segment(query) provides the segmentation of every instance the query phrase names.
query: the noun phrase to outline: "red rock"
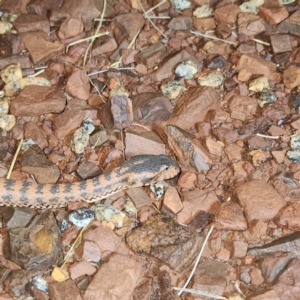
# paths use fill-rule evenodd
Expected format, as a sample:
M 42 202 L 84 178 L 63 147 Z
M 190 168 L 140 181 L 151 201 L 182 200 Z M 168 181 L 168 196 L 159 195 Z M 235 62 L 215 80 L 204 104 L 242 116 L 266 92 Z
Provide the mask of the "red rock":
M 238 23 L 238 32 L 239 34 L 243 34 L 247 36 L 254 36 L 266 30 L 265 25 L 261 18 L 258 16 L 252 13 L 241 13 L 239 14 Z
M 26 9 L 27 3 L 28 5 L 28 0 L 9 0 L 11 1 L 7 1 L 1 2 L 1 4 L 0 9 L 3 11 L 7 11 L 13 13 L 19 13 L 17 14 L 25 13 L 23 14 L 27 13 Z
M 74 68 L 71 75 L 68 79 L 66 85 L 66 91 L 72 96 L 81 100 L 88 100 L 90 91 L 90 85 L 88 77 L 86 73 L 86 71 L 75 68 Z
M 71 17 L 67 17 L 63 22 L 60 27 L 59 32 L 58 30 L 58 35 L 60 39 L 68 39 L 68 38 L 76 36 L 82 33 L 84 28 L 83 22 L 82 22 L 81 18 Z
M 40 31 L 32 31 L 34 32 L 23 33 L 23 35 L 21 38 L 23 42 L 25 47 L 29 52 L 32 59 L 33 63 L 37 65 L 43 63 L 59 54 L 63 53 L 65 46 L 58 41 L 52 41 L 48 34 L 44 32 Z
M 242 159 L 242 155 L 244 151 L 243 148 L 236 144 L 229 144 L 229 145 L 225 147 L 225 152 L 227 156 L 230 161 L 240 161 Z
M 236 67 L 236 71 L 240 71 L 244 69 L 251 73 L 252 74 L 262 74 L 267 77 L 267 78 L 272 79 L 272 74 L 276 72 L 276 66 L 274 63 L 266 61 L 259 56 L 255 54 L 243 54 L 240 58 Z
M 289 33 L 298 35 L 299 37 L 300 27 L 300 11 L 298 10 L 297 9 L 294 13 L 282 22 L 279 24 L 277 29 L 281 32 Z
M 245 121 L 251 119 L 256 112 L 258 106 L 257 101 L 257 100 L 250 97 L 244 96 L 236 95 L 229 99 L 229 110 L 231 114 L 231 118 L 236 119 L 240 119 L 238 120 Z
M 269 24 L 274 25 L 274 24 L 278 24 L 289 16 L 288 11 L 285 6 L 280 5 L 278 1 L 273 1 L 270 3 L 266 3 L 260 6 L 259 9 L 259 16 L 263 19 Z
M 262 278 L 261 270 L 257 268 L 254 268 L 249 271 L 249 272 L 251 279 L 251 283 L 255 285 L 259 285 L 263 284 L 264 280 L 263 276 Z
M 198 31 L 203 32 L 204 30 L 204 32 L 208 30 L 214 30 L 216 26 L 214 18 L 202 18 L 198 19 L 194 19 L 193 24 L 194 28 Z
M 298 259 L 293 259 L 286 269 L 281 273 L 277 282 L 273 287 L 273 288 L 277 293 L 280 299 L 298 299 L 299 297 L 300 284 L 299 283 L 299 276 L 300 260 Z
M 167 211 L 171 211 L 172 213 L 177 214 L 180 212 L 183 207 L 179 194 L 178 195 L 177 189 L 172 187 L 173 188 L 168 188 L 165 193 L 163 203 L 163 208 L 167 209 Z
M 299 68 L 295 66 L 291 66 L 283 71 L 283 81 L 286 88 L 291 89 L 300 85 L 300 68 Z
M 176 219 L 178 223 L 185 224 L 190 223 L 193 218 L 201 211 L 205 211 L 211 213 L 218 213 L 220 206 L 220 202 L 216 196 L 212 193 L 208 193 L 204 191 L 198 190 L 188 191 L 182 193 L 183 207 L 182 211 L 178 214 Z
M 195 87 L 193 88 L 189 88 L 180 98 L 175 105 L 170 119 L 168 123 L 179 127 L 183 129 L 189 129 L 195 125 L 198 122 L 204 121 L 204 119 L 209 111 L 213 111 L 217 109 L 219 105 L 219 97 L 217 93 L 213 88 L 207 87 L 204 88 L 200 87 Z
M 82 249 L 82 253 L 81 258 L 87 261 L 98 262 L 100 262 L 101 256 L 101 252 L 98 246 L 94 241 L 88 240 L 84 240 L 83 243 Z
M 274 290 L 268 290 L 266 291 L 258 293 L 260 294 L 252 295 L 250 296 L 249 300 L 280 300 L 280 299 L 276 291 Z
M 168 24 L 167 26 L 169 29 L 178 30 L 192 30 L 193 28 L 193 19 L 189 16 L 185 16 L 181 15 L 183 16 L 177 16 L 172 18 Z
M 224 144 L 220 142 L 215 141 L 211 138 L 206 138 L 206 146 L 209 152 L 210 153 L 217 156 L 222 156 L 224 153 Z
M 224 261 L 228 261 L 230 258 L 230 251 L 224 248 L 220 250 L 216 255 L 216 257 L 220 260 Z
M 90 263 L 86 261 L 82 261 L 78 263 L 75 263 L 70 267 L 70 271 L 69 269 L 71 279 L 73 280 L 85 275 L 89 275 L 90 276 L 97 272 L 97 268 L 90 264 Z
M 48 146 L 48 144 L 45 133 L 43 131 L 40 127 L 33 122 L 26 122 L 24 126 L 24 137 L 25 139 L 29 139 L 29 138 L 33 139 L 40 148 L 43 149 Z
M 172 56 L 168 59 L 165 60 L 153 74 L 154 78 L 155 81 L 160 82 L 164 79 L 171 77 L 174 73 L 175 69 L 179 63 L 186 60 L 191 57 L 189 53 L 185 50 L 181 50 L 181 51 Z
M 39 30 L 44 32 L 48 34 L 50 31 L 50 26 L 49 21 L 46 17 L 36 14 L 20 14 L 13 24 L 19 33 L 31 31 L 35 31 Z
M 261 219 L 263 221 L 268 221 L 273 219 L 277 214 L 282 207 L 286 204 L 285 202 L 272 186 L 261 180 L 252 180 L 245 183 L 236 189 L 236 195 L 239 202 L 243 208 L 247 219 L 249 221 L 257 219 Z
M 76 110 L 68 109 L 61 114 L 56 117 L 53 124 L 54 126 L 55 134 L 57 138 L 62 139 L 64 138 L 80 126 L 83 120 L 84 116 L 84 112 L 81 110 Z
M 127 190 L 126 189 L 126 193 L 129 197 L 134 203 L 137 210 L 139 210 L 144 206 L 149 206 L 152 204 L 152 200 L 151 199 L 146 192 L 146 191 L 140 188 L 132 188 Z
M 87 300 L 110 299 L 114 298 L 127 300 L 131 299 L 131 296 L 134 289 L 138 284 L 142 277 L 143 273 L 143 269 L 141 264 L 134 259 L 126 256 L 114 253 L 116 254 L 111 255 L 108 262 L 102 265 L 92 280 L 84 294 L 84 299 Z
M 33 86 L 26 86 L 19 94 L 17 97 L 12 100 L 10 108 L 11 113 L 17 116 L 32 116 L 50 113 L 59 113 L 63 111 L 65 107 L 66 99 L 63 90 L 56 90 L 55 87 Z
M 59 282 L 52 284 L 49 285 L 49 295 L 50 299 L 57 300 L 82 300 L 82 298 L 80 294 L 80 292 L 73 280 L 68 279 L 70 280 L 68 280 L 64 282 Z
M 243 214 L 242 208 L 236 203 L 229 201 L 230 202 L 226 202 L 222 203 L 220 210 L 216 217 L 215 223 L 218 230 L 246 230 L 247 228 L 247 223 L 245 218 Z
M 285 52 L 292 51 L 292 48 L 290 39 L 289 35 L 285 34 L 286 35 L 271 35 L 270 40 L 271 38 L 271 43 L 273 50 L 274 53 L 280 53 Z
M 248 244 L 244 242 L 240 241 L 233 241 L 232 246 L 231 257 L 234 258 L 244 258 L 246 256 L 247 252 Z
M 182 172 L 178 181 L 178 184 L 181 188 L 190 189 L 194 188 L 195 184 L 194 184 L 197 178 L 196 174 L 191 172 Z
M 127 14 L 121 14 L 115 17 L 111 23 L 110 25 L 110 29 L 111 29 L 114 37 L 119 45 L 125 40 L 132 41 L 134 37 L 138 32 L 141 28 L 142 29 L 145 23 L 145 20 L 142 14 L 136 13 L 129 13 Z
M 114 120 L 114 128 L 120 130 L 130 126 L 133 121 L 133 114 L 132 101 L 127 96 L 123 95 L 114 95 L 111 100 L 111 110 Z
M 218 22 L 222 22 L 226 23 L 231 24 L 235 23 L 237 16 L 240 12 L 240 9 L 238 5 L 234 4 L 229 4 L 215 9 L 214 12 L 214 17 Z
M 294 231 L 300 231 L 300 224 L 299 220 L 300 216 L 300 203 L 296 202 L 289 204 L 289 206 L 282 210 L 282 212 L 280 214 L 278 224 L 281 228 L 282 227 L 290 229 Z

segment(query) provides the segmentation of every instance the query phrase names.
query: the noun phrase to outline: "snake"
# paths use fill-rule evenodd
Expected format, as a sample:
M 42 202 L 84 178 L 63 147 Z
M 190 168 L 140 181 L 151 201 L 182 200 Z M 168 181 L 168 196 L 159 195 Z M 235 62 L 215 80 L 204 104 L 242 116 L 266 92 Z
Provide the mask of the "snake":
M 164 180 L 173 178 L 179 174 L 180 168 L 178 164 L 168 156 L 164 155 L 139 155 L 131 158 L 116 168 L 93 178 L 71 183 L 49 184 L 21 181 L 17 181 L 9 179 L 0 179 L 0 206 L 7 206 L 28 207 L 44 209 L 66 207 L 68 203 L 82 200 L 90 203 L 98 201 L 114 194 L 122 190 L 137 187 L 147 186 Z

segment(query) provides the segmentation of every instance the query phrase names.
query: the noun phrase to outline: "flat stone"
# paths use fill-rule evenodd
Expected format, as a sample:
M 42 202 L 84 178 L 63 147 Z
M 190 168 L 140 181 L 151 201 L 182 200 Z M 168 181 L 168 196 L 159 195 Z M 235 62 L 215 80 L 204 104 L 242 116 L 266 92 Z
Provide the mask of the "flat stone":
M 228 202 L 224 202 L 221 206 L 220 211 L 216 216 L 215 225 L 216 223 L 216 228 L 219 230 L 239 230 L 243 231 L 247 229 L 247 222 L 243 214 L 243 212 L 241 206 L 234 202 L 230 201 Z
M 126 189 L 126 193 L 133 202 L 137 210 L 139 210 L 144 206 L 151 206 L 152 202 L 151 198 L 148 195 L 146 191 L 140 188 L 132 188 L 127 190 Z
M 299 222 L 300 214 L 300 203 L 296 202 L 292 203 L 290 203 L 287 207 L 283 209 L 279 217 L 278 224 L 280 227 L 287 228 L 294 231 L 300 231 L 300 226 Z
M 138 284 L 142 278 L 143 273 L 143 269 L 142 264 L 133 258 L 127 257 L 127 256 L 114 253 L 110 257 L 107 263 L 102 264 L 86 290 L 84 294 L 84 299 L 87 300 L 110 299 L 114 298 L 127 300 L 131 299 L 132 294 L 134 289 Z
M 61 114 L 57 116 L 53 123 L 56 137 L 60 139 L 62 139 L 77 129 L 81 124 L 83 120 L 84 116 L 84 111 L 80 110 L 78 110 L 68 109 Z
M 63 90 L 58 90 L 54 87 L 38 86 L 26 86 L 19 94 L 19 95 L 12 100 L 10 110 L 13 115 L 18 116 L 33 116 L 50 113 L 59 113 L 63 111 L 65 107 L 66 102 L 66 98 L 64 94 Z
M 216 8 L 214 11 L 214 17 L 218 22 L 222 22 L 230 24 L 232 24 L 236 21 L 237 17 L 237 16 L 241 11 L 238 5 L 234 4 L 228 4 L 230 5 L 225 5 L 221 7 Z
M 2 3 L 1 1 L 1 4 L 0 9 L 4 11 L 8 11 L 8 12 L 21 14 L 22 13 L 27 13 L 26 7 L 29 1 L 27 0 L 12 0 L 10 1 L 5 1 Z
M 300 85 L 300 68 L 298 68 L 295 66 L 291 66 L 283 71 L 283 81 L 286 88 L 291 89 Z
M 84 25 L 81 19 L 82 18 L 68 17 L 63 21 L 63 22 L 60 27 L 59 32 L 58 30 L 58 35 L 60 39 L 67 39 L 79 35 L 83 32 L 84 28 Z
M 252 13 L 241 13 L 239 14 L 238 23 L 238 32 L 239 34 L 243 34 L 247 36 L 254 36 L 266 30 L 265 25 L 262 19 L 258 16 Z
M 293 14 L 278 25 L 277 29 L 281 32 L 294 34 L 299 36 L 300 34 L 300 11 L 298 10 L 296 10 Z
M 97 270 L 95 266 L 91 265 L 89 262 L 85 261 L 80 261 L 82 262 L 74 263 L 70 268 L 70 276 L 72 280 L 73 280 L 85 275 L 89 275 L 90 276 L 96 273 Z
M 176 16 L 178 17 L 173 17 L 170 22 L 169 22 L 167 26 L 169 29 L 178 30 L 192 30 L 193 28 L 193 19 L 189 16 Z
M 86 73 L 86 71 L 76 68 L 74 68 L 71 75 L 68 79 L 66 85 L 66 91 L 71 95 L 76 98 L 80 100 L 88 100 L 90 92 L 90 86 L 89 79 Z
M 204 31 L 211 30 L 215 29 L 216 26 L 214 18 L 212 18 L 206 17 L 208 18 L 194 19 L 193 22 L 193 26 L 196 30 L 201 32 Z
M 111 110 L 114 120 L 114 128 L 120 130 L 130 126 L 133 121 L 133 114 L 132 101 L 127 96 L 123 95 L 114 95 L 111 100 Z
M 136 228 L 132 231 L 126 234 L 126 240 L 128 244 L 135 252 L 139 253 L 143 252 L 160 260 L 178 272 L 182 272 L 189 266 L 196 256 L 198 251 L 200 248 L 203 240 L 194 232 L 187 227 L 181 225 L 175 222 L 173 219 L 159 215 L 157 215 L 149 218 L 147 222 Z
M 56 183 L 60 175 L 60 172 L 58 168 L 52 161 L 48 160 L 42 149 L 35 145 L 28 149 L 23 156 L 22 165 L 22 170 L 31 174 L 34 175 L 35 180 L 39 183 Z
M 252 180 L 243 184 L 236 189 L 235 193 L 238 200 L 244 210 L 245 215 L 248 221 L 251 221 L 256 219 L 260 219 L 264 221 L 268 221 L 273 219 L 277 214 L 281 208 L 286 205 L 286 203 L 273 187 L 262 180 Z
M 44 32 L 48 34 L 50 31 L 50 26 L 49 21 L 46 17 L 36 14 L 20 14 L 14 23 L 14 27 L 16 28 L 19 33 L 31 31 L 35 31 L 39 30 Z
M 240 259 L 245 257 L 247 253 L 248 244 L 246 242 L 238 241 L 234 241 L 232 242 L 231 257 L 234 258 L 240 258 Z
M 180 98 L 176 103 L 168 123 L 169 124 L 177 126 L 183 129 L 189 129 L 194 126 L 198 122 L 204 121 L 204 119 L 209 111 L 213 111 L 217 109 L 219 105 L 219 96 L 213 88 L 209 87 L 192 87 L 187 90 Z
M 137 32 L 142 29 L 145 23 L 145 21 L 144 17 L 140 14 L 135 12 L 136 13 L 130 13 L 117 15 L 113 20 L 110 25 L 113 35 L 119 45 L 125 40 L 132 41 Z
M 243 54 L 240 58 L 237 64 L 236 70 L 238 71 L 245 70 L 251 73 L 252 74 L 261 74 L 268 78 L 268 79 L 272 79 L 273 74 L 276 72 L 276 66 L 274 63 L 266 61 L 259 56 L 255 54 Z
M 286 19 L 289 15 L 288 10 L 282 5 L 279 2 L 275 1 L 271 1 L 271 3 L 265 3 L 259 7 L 259 16 L 267 23 L 271 25 L 279 24 L 282 21 Z
M 197 266 L 196 271 L 193 277 L 193 283 L 192 288 L 196 290 L 205 291 L 212 294 L 217 295 L 222 295 L 225 289 L 227 280 L 227 267 L 226 263 L 217 261 L 212 259 L 207 259 L 203 261 Z
M 23 42 L 25 47 L 29 52 L 31 56 L 33 63 L 36 65 L 43 63 L 59 54 L 63 53 L 66 47 L 58 41 L 52 41 L 50 37 L 47 33 L 40 31 L 31 31 L 33 32 L 24 33 L 21 38 Z
M 49 295 L 50 299 L 57 300 L 80 300 L 84 299 L 81 296 L 80 291 L 76 285 L 75 282 L 70 279 L 68 280 L 63 282 L 59 282 L 53 283 L 49 285 Z
M 285 35 L 281 34 L 283 35 L 271 35 L 270 40 L 271 38 L 271 43 L 274 53 L 280 53 L 285 52 L 292 51 L 291 40 L 290 42 L 290 37 L 289 35 Z
M 256 295 L 250 295 L 250 296 L 249 300 L 280 300 L 280 299 L 276 291 L 274 290 L 268 290 L 266 291 L 261 292 L 254 294 Z
M 174 214 L 178 214 L 181 210 L 183 207 L 180 197 L 176 188 L 172 187 L 173 188 L 168 188 L 165 193 L 163 203 L 163 210 L 170 211 Z
M 32 122 L 26 122 L 24 125 L 24 138 L 26 139 L 30 139 L 34 140 L 37 145 L 42 149 L 43 149 L 48 146 L 48 142 L 46 136 L 46 135 L 44 132 L 36 123 Z
M 152 68 L 159 63 L 164 54 L 166 50 L 166 48 L 165 47 L 161 41 L 160 41 L 155 44 L 140 50 L 139 54 L 137 56 L 137 62 L 143 64 L 148 68 Z
M 52 265 L 61 264 L 63 257 L 63 252 L 60 232 L 53 214 L 50 210 L 46 210 L 46 211 L 36 216 L 32 221 L 28 227 L 15 228 L 9 230 L 9 243 L 10 251 L 4 255 L 8 258 L 27 270 L 33 269 L 38 270 L 48 270 Z
M 143 93 L 139 94 L 132 98 L 133 111 L 134 115 L 134 119 L 144 125 L 152 125 L 157 124 L 163 121 L 167 121 L 171 115 L 172 107 L 169 99 L 165 96 L 160 93 L 153 93 L 149 92 L 147 93 Z
M 114 38 L 107 35 L 105 35 L 96 39 L 93 45 L 92 52 L 92 56 L 96 56 L 111 52 L 117 49 L 118 47 L 118 46 L 115 39 Z
M 246 121 L 247 120 L 252 119 L 256 112 L 258 107 L 257 100 L 250 97 L 238 95 L 235 95 L 229 99 L 229 108 L 230 114 L 232 119 L 237 119 L 242 121 Z

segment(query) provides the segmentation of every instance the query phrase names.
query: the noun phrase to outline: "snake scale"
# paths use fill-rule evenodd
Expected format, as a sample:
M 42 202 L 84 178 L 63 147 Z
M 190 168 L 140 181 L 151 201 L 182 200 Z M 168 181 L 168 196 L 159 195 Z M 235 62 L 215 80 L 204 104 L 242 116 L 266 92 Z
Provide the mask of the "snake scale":
M 0 179 L 0 206 L 13 206 L 41 208 L 43 209 L 48 208 L 64 207 L 70 202 L 83 200 L 91 203 L 105 198 L 119 191 L 135 187 L 145 186 L 167 179 L 175 177 L 180 171 L 178 164 L 165 155 L 140 155 L 131 158 L 115 169 L 94 178 L 72 183 L 54 184 L 38 184 L 30 182 L 23 182 L 7 179 Z

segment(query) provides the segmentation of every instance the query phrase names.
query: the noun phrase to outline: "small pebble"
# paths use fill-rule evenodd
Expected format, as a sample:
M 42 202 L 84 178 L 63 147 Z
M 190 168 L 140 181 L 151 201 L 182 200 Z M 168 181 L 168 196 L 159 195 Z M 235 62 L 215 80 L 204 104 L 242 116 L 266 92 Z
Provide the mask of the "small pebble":
M 169 99 L 173 99 L 179 96 L 182 92 L 186 90 L 186 88 L 181 84 L 177 81 L 171 81 L 167 83 L 166 83 L 161 86 L 162 93 L 168 97 Z
M 47 292 L 48 290 L 48 285 L 47 281 L 42 277 L 40 276 L 36 276 L 31 279 L 31 283 L 35 286 L 36 286 L 36 288 L 42 291 Z
M 76 154 L 80 154 L 84 152 L 85 149 L 88 144 L 89 140 L 89 134 L 85 129 L 84 127 L 79 127 L 74 133 L 74 134 L 70 143 L 71 148 Z
M 95 219 L 95 212 L 86 207 L 84 207 L 72 212 L 69 216 L 69 221 L 75 225 L 79 227 L 83 227 L 87 225 L 92 221 Z
M 197 8 L 193 13 L 193 16 L 196 18 L 203 18 L 211 16 L 213 11 L 209 4 L 207 3 L 203 5 L 202 6 Z
M 16 123 L 16 119 L 15 116 L 11 115 L 0 115 L 0 129 L 1 129 L 5 131 L 9 131 L 14 127 Z
M 183 77 L 189 79 L 193 79 L 194 75 L 196 74 L 198 70 L 197 66 L 194 62 L 190 61 L 186 61 L 180 64 L 179 64 L 175 70 L 175 74 L 180 77 Z
M 137 212 L 137 210 L 133 202 L 131 201 L 127 201 L 124 206 L 125 211 L 130 215 L 132 216 L 136 216 Z
M 24 151 L 28 150 L 31 146 L 36 144 L 36 142 L 32 139 L 25 139 L 22 144 L 21 149 Z
M 260 77 L 253 80 L 249 83 L 249 90 L 251 90 L 257 92 L 261 92 L 265 89 L 269 88 L 269 85 L 268 78 L 264 77 Z
M 83 128 L 89 133 L 87 134 L 91 134 L 94 130 L 95 129 L 94 122 L 90 119 L 86 119 L 88 120 L 85 120 L 83 124 Z
M 292 162 L 300 162 L 300 150 L 291 150 L 287 152 L 287 156 L 289 157 Z
M 68 228 L 68 224 L 67 220 L 63 219 L 60 224 L 60 231 L 63 231 L 67 229 Z
M 7 97 L 6 97 L 2 99 L 0 99 L 0 115 L 4 115 L 8 114 L 10 101 L 9 101 Z
M 210 75 L 199 77 L 198 79 L 198 83 L 201 87 L 202 86 L 219 87 L 223 82 L 224 78 L 223 76 L 215 72 L 213 72 L 209 74 Z
M 291 148 L 294 150 L 299 148 L 300 146 L 300 136 L 296 135 L 298 136 L 292 136 L 290 142 Z
M 95 218 L 101 222 L 104 221 L 108 222 L 112 222 L 117 228 L 119 228 L 123 226 L 123 222 L 126 215 L 121 211 L 113 206 L 109 206 L 101 204 L 97 204 L 91 208 L 95 213 Z
M 240 280 L 246 284 L 250 284 L 251 280 L 251 278 L 249 274 L 250 273 L 244 272 L 242 274 L 241 272 L 240 279 Z
M 171 2 L 173 6 L 176 10 L 183 10 L 191 7 L 191 2 L 187 0 L 171 0 Z
M 150 187 L 151 191 L 155 194 L 156 198 L 159 199 L 163 196 L 164 192 L 164 188 L 162 183 L 153 183 L 155 184 L 151 184 Z
M 259 104 L 261 108 L 262 106 L 263 108 L 264 104 L 271 103 L 273 103 L 277 101 L 277 95 L 270 89 L 264 89 L 261 94 L 260 96 L 260 100 L 258 100 L 258 104 Z

